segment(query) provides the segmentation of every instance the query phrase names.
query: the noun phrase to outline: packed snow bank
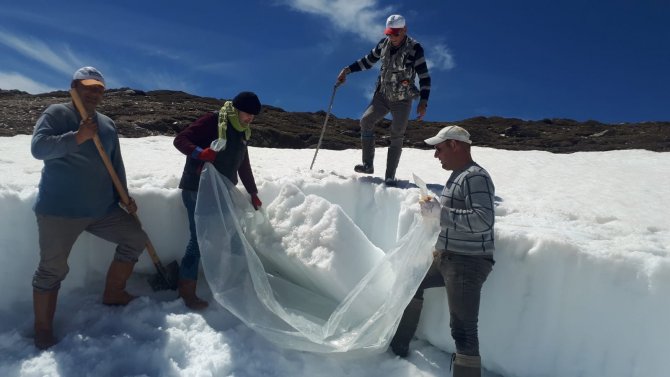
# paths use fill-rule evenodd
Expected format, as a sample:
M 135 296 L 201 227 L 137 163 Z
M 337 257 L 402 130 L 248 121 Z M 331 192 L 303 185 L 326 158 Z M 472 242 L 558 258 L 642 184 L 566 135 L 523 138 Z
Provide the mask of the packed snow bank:
M 480 337 L 484 367 L 507 376 L 664 376 L 670 367 L 669 354 L 670 280 L 670 223 L 664 201 L 670 196 L 670 153 L 623 151 L 558 155 L 538 151 L 514 152 L 473 147 L 474 158 L 491 173 L 496 186 L 496 264 L 484 287 L 481 306 Z M 37 263 L 37 232 L 32 207 L 42 163 L 30 157 L 30 136 L 0 138 L 0 209 L 0 283 L 4 288 L 0 303 L 0 364 L 17 370 L 49 364 L 56 370 L 76 371 L 73 362 L 95 367 L 89 360 L 102 360 L 109 365 L 120 363 L 118 354 L 134 365 L 124 370 L 131 374 L 150 374 L 179 375 L 179 371 L 208 370 L 214 375 L 241 368 L 218 360 L 212 363 L 192 357 L 207 352 L 197 342 L 201 341 L 216 352 L 251 362 L 257 346 L 280 363 L 304 357 L 277 351 L 241 328 L 231 332 L 216 319 L 222 314 L 216 304 L 204 314 L 208 325 L 197 323 L 198 314 L 184 314 L 174 292 L 152 293 L 142 278 L 154 272 L 147 254 L 143 255 L 132 283 L 130 287 L 148 296 L 127 309 L 115 311 L 98 304 L 105 272 L 115 247 L 86 233 L 79 239 L 69 259 L 71 271 L 63 286 L 56 315 L 58 337 L 65 337 L 55 351 L 37 358 L 32 347 L 31 278 Z M 340 207 L 375 247 L 385 251 L 410 228 L 409 217 L 400 215 L 404 202 L 411 203 L 418 195 L 415 188 L 386 189 L 377 178 L 357 177 L 350 169 L 360 158 L 360 151 L 320 151 L 315 171 L 307 170 L 314 150 L 280 150 L 251 148 L 250 155 L 262 198 L 268 212 L 284 186 L 295 185 L 308 197 L 312 194 Z M 177 188 L 184 157 L 175 150 L 169 136 L 121 140 L 131 193 L 139 205 L 139 215 L 163 262 L 182 258 L 188 235 L 186 215 Z M 441 353 L 426 346 L 426 340 L 449 353 L 454 350 L 449 332 L 444 289 L 428 289 L 418 337 L 408 361 L 418 365 L 433 365 L 428 360 L 439 360 L 439 375 L 449 368 L 448 358 L 432 357 Z M 441 169 L 430 151 L 406 149 L 397 174 L 409 178 L 414 171 L 437 191 L 449 174 Z M 377 168 L 383 169 L 386 149 L 377 149 Z M 150 370 L 133 366 L 149 358 Z M 323 367 L 332 372 L 332 363 L 324 362 Z M 132 325 L 139 322 L 147 324 L 145 329 Z M 135 358 L 135 351 L 147 357 Z M 301 373 L 300 369 L 282 369 Z
M 670 261 L 666 258 L 644 258 L 641 253 L 624 258 L 613 259 L 603 255 L 594 255 L 575 245 L 575 240 L 532 236 L 517 232 L 500 232 L 496 243 L 499 251 L 494 269 L 484 288 L 481 301 L 480 332 L 480 347 L 489 368 L 505 375 L 594 376 L 661 376 L 660 371 L 668 366 L 665 356 L 669 350 L 670 331 L 665 323 L 670 312 L 667 296 L 670 286 Z M 448 324 L 449 318 L 444 290 L 439 289 L 426 290 L 426 309 L 419 328 L 419 336 L 448 351 L 455 351 L 448 328 L 439 324 Z

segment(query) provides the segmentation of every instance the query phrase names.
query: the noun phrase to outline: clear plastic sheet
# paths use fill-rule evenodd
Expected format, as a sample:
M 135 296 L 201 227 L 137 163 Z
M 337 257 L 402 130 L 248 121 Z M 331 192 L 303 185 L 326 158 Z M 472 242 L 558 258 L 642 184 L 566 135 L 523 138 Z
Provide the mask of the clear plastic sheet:
M 330 281 L 320 281 L 318 269 L 303 265 L 297 260 L 288 256 L 281 241 L 286 234 L 276 231 L 266 213 L 254 210 L 246 196 L 215 170 L 211 164 L 207 164 L 202 173 L 195 215 L 199 243 L 204 271 L 215 300 L 251 328 L 280 347 L 312 352 L 359 355 L 384 352 L 396 329 L 404 309 L 414 295 L 432 260 L 432 250 L 439 228 L 436 222 L 426 221 L 417 213 L 408 232 L 390 250 L 380 250 L 354 238 L 354 245 L 361 245 L 360 250 L 334 250 L 344 256 L 340 261 L 350 263 L 349 269 L 345 264 L 338 271 L 346 272 L 341 283 L 334 288 L 332 272 L 323 276 Z M 350 234 L 360 237 L 365 236 L 348 217 L 339 212 L 339 207 L 332 205 L 340 220 L 337 224 Z M 350 258 L 353 252 L 366 253 L 357 258 Z M 320 205 L 331 205 L 324 199 L 320 198 Z M 305 199 L 299 192 L 295 192 L 298 198 Z M 294 186 L 289 190 L 300 190 Z

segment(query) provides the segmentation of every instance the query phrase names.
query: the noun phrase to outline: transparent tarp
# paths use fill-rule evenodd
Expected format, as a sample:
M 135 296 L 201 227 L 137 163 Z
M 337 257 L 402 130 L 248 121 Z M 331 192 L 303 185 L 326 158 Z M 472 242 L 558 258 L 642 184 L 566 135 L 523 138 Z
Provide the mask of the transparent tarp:
M 283 189 L 283 195 L 270 204 L 268 212 L 254 210 L 247 197 L 208 163 L 202 173 L 195 215 L 203 268 L 215 300 L 262 336 L 282 347 L 312 352 L 362 354 L 383 352 L 393 335 L 405 307 L 414 295 L 432 260 L 432 250 L 438 231 L 438 224 L 432 221 L 426 222 L 418 213 L 408 231 L 390 250 L 382 250 L 373 245 L 340 207 L 320 197 L 302 193 L 298 187 L 289 185 Z M 290 210 L 299 206 L 317 211 L 311 215 Z

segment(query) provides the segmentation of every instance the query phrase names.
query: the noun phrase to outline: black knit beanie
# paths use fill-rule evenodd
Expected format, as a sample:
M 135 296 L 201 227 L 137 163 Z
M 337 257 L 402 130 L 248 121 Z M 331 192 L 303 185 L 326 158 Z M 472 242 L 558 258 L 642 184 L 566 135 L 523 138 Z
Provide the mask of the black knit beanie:
M 252 92 L 244 91 L 246 92 L 241 92 L 235 96 L 232 102 L 234 107 L 238 110 L 254 115 L 258 115 L 261 110 L 261 104 L 256 94 Z

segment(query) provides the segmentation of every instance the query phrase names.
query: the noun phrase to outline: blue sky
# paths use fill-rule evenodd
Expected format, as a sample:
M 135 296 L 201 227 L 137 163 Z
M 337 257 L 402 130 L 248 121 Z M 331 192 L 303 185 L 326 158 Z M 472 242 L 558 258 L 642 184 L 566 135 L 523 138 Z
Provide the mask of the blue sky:
M 5 1 L 0 10 L 0 87 L 37 93 L 68 88 L 72 72 L 82 65 L 93 65 L 103 72 L 110 88 L 127 87 L 144 90 L 170 89 L 219 98 L 230 98 L 243 89 L 255 91 L 263 103 L 294 111 L 326 110 L 338 70 L 366 54 L 383 35 L 385 17 L 396 12 L 407 17 L 408 33 L 424 45 L 433 81 L 426 121 L 454 121 L 476 116 L 499 116 L 532 119 L 554 118 L 593 119 L 609 123 L 661 120 L 670 120 L 670 2 L 663 0 L 621 0 L 599 1 L 577 0 L 474 0 L 470 1 L 436 0 L 397 2 L 367 0 L 185 1 L 47 1 Z M 378 66 L 368 72 L 356 73 L 336 92 L 333 115 L 359 119 L 371 96 L 378 71 Z

